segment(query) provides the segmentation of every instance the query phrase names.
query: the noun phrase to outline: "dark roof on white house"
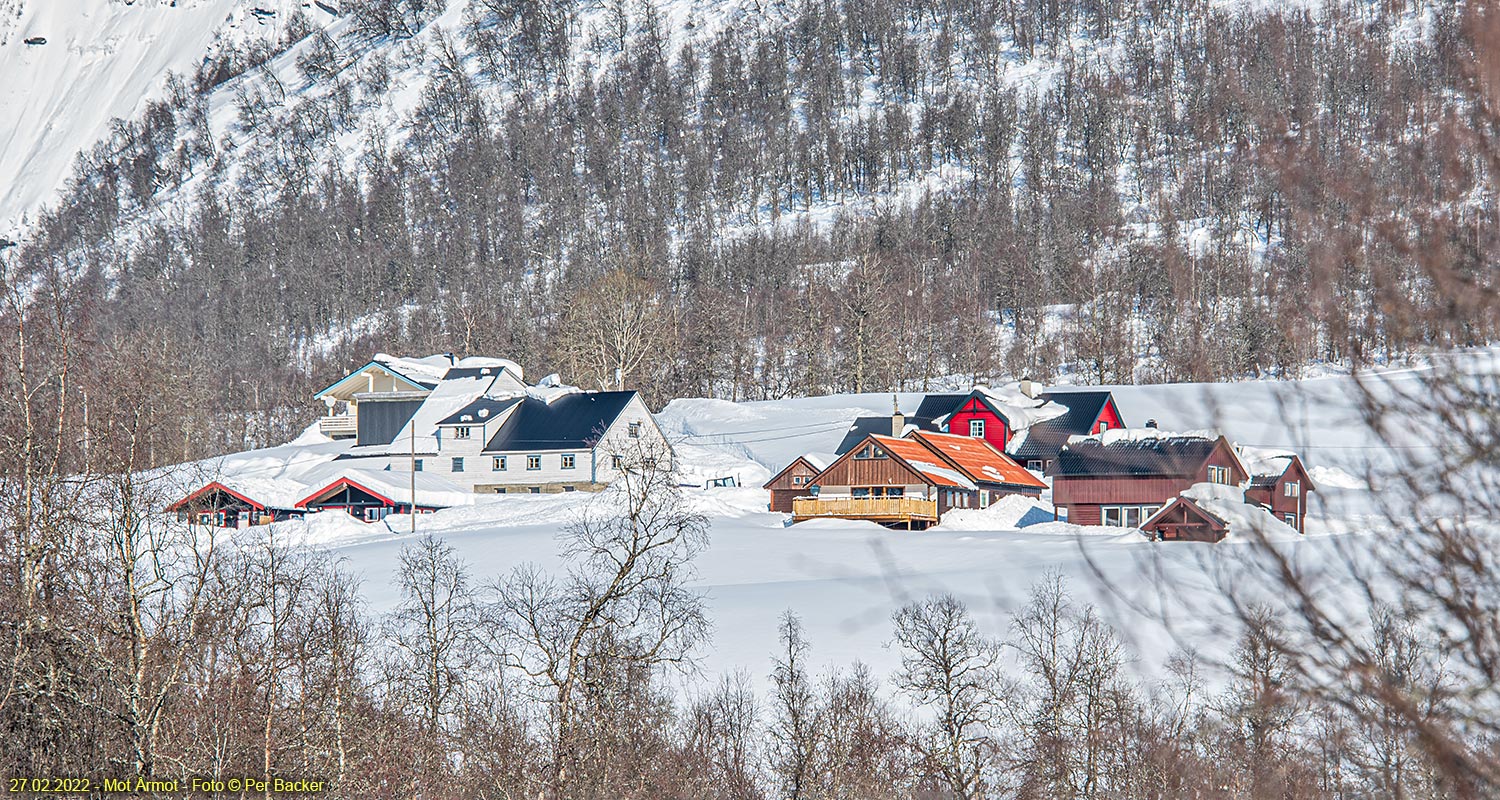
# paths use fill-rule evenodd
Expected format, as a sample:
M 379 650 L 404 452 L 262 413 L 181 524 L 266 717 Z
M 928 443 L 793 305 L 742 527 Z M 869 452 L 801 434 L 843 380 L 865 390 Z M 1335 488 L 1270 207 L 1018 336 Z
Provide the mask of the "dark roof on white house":
M 1093 439 L 1069 443 L 1057 455 L 1047 474 L 1054 476 L 1186 476 L 1194 474 L 1215 450 L 1219 440 L 1192 436 L 1124 439 L 1105 444 Z
M 1053 419 L 1043 421 L 1031 427 L 1022 442 L 1012 453 L 1013 457 L 1024 464 L 1028 460 L 1051 460 L 1066 445 L 1070 436 L 1090 434 L 1095 422 L 1112 396 L 1108 391 L 1051 391 L 1041 393 L 1038 397 L 1061 405 L 1068 409 L 1067 413 Z
M 506 398 L 500 398 L 480 397 L 452 414 L 436 423 L 438 426 L 471 424 L 479 426 L 522 401 L 518 395 Z
M 529 396 L 523 399 L 502 427 L 485 447 L 485 451 L 501 452 L 557 449 L 588 448 L 610 427 L 637 393 L 633 391 L 583 392 L 563 395 L 548 403 Z

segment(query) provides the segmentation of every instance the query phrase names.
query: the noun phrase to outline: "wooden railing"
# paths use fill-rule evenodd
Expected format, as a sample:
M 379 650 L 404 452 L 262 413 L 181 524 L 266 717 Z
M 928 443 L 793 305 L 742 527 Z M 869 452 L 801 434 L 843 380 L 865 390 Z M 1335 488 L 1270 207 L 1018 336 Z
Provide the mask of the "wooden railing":
M 867 519 L 912 520 L 937 520 L 937 500 L 914 497 L 820 497 L 816 498 L 798 498 L 793 500 L 793 516 L 797 519 L 807 519 L 821 517 Z
M 324 416 L 319 419 L 319 431 L 328 436 L 347 434 L 352 435 L 357 432 L 357 417 L 351 414 L 341 415 Z

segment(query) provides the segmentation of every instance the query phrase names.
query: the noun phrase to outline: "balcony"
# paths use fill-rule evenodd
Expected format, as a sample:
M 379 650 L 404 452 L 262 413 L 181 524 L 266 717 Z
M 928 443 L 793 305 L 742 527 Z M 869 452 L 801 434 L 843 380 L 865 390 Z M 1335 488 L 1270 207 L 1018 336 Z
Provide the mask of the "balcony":
M 350 414 L 323 416 L 319 420 L 319 432 L 331 438 L 345 438 L 357 435 L 357 416 Z
M 798 498 L 793 501 L 793 522 L 819 518 L 858 519 L 871 521 L 883 524 L 895 524 L 910 527 L 924 527 L 938 520 L 937 500 L 917 497 L 819 497 L 815 498 Z

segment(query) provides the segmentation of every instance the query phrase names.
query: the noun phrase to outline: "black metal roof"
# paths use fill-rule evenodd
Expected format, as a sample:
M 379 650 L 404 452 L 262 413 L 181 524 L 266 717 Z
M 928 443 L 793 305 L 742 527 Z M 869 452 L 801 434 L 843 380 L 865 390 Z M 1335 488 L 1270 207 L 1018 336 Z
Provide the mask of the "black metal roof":
M 835 450 L 835 455 L 842 455 L 855 447 L 871 434 L 892 435 L 892 419 L 890 415 L 880 416 L 860 417 L 856 419 Z
M 962 394 L 929 394 L 924 397 L 913 416 L 914 418 L 930 421 L 952 413 L 969 394 L 965 393 Z
M 466 405 L 447 417 L 436 423 L 438 426 L 471 424 L 480 425 L 520 402 L 521 398 L 517 396 L 505 398 L 499 398 L 481 397 Z
M 1115 441 L 1107 445 L 1092 439 L 1066 445 L 1057 455 L 1047 474 L 1055 476 L 1188 476 L 1196 473 L 1215 448 L 1219 440 L 1197 437 L 1173 437 Z
M 1063 406 L 1068 409 L 1067 413 L 1055 418 L 1038 423 L 1030 428 L 1023 441 L 1011 455 L 1023 464 L 1028 460 L 1049 460 L 1055 458 L 1071 436 L 1091 434 L 1093 425 L 1112 396 L 1109 391 L 1042 392 L 1039 397 Z
M 485 451 L 507 452 L 512 451 L 587 448 L 606 431 L 636 394 L 633 390 L 610 392 L 584 392 L 565 395 L 547 403 L 529 396 L 524 399 L 501 428 L 485 447 Z

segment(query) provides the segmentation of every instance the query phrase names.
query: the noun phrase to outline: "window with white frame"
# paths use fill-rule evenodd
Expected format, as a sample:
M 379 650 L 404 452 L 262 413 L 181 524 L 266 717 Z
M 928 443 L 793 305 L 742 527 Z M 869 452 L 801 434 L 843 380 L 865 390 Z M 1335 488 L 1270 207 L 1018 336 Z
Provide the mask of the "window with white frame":
M 1297 519 L 1295 514 L 1291 513 L 1288 513 L 1283 515 L 1285 523 L 1294 528 L 1297 526 Z
M 882 449 L 872 444 L 868 444 L 855 453 L 855 459 L 859 460 L 880 459 L 884 459 L 888 457 Z
M 505 471 L 507 468 L 507 456 L 495 456 L 492 460 L 492 471 Z
M 975 438 L 983 438 L 985 435 L 985 420 L 981 419 L 971 419 L 969 422 L 969 436 Z
M 451 471 L 455 473 L 460 473 L 464 472 L 464 457 L 452 457 L 452 466 Z
M 414 459 L 412 463 L 413 467 L 413 471 L 418 472 L 422 472 L 424 464 L 423 459 Z
M 576 455 L 572 454 L 563 454 L 561 457 L 561 469 L 574 469 L 576 465 Z
M 617 454 L 611 456 L 611 468 L 617 471 L 623 470 L 624 466 L 624 460 L 623 456 Z
M 1040 460 L 1028 460 L 1027 463 L 1026 468 L 1031 471 L 1039 472 L 1043 470 L 1043 462 Z
M 1284 484 L 1284 495 L 1287 497 L 1298 497 L 1300 494 L 1300 482 L 1296 481 L 1292 481 Z
M 794 486 L 799 486 L 804 484 L 805 480 L 805 476 L 793 476 L 791 481 Z
M 541 470 L 541 456 L 537 455 L 529 455 L 527 458 L 527 470 Z
M 1209 482 L 1220 484 L 1230 484 L 1230 470 L 1226 467 L 1210 465 L 1207 470 Z
M 628 425 L 628 434 L 629 438 L 640 438 L 642 426 L 642 422 L 630 422 Z
M 1101 508 L 1101 525 L 1109 527 L 1138 528 L 1157 512 L 1158 506 L 1144 505 L 1146 506 L 1105 506 Z
M 459 426 L 453 428 L 453 438 L 457 440 L 461 439 L 466 440 L 471 438 L 471 428 L 467 426 Z

